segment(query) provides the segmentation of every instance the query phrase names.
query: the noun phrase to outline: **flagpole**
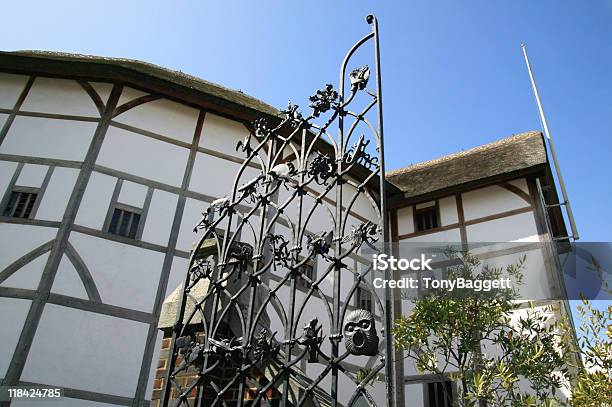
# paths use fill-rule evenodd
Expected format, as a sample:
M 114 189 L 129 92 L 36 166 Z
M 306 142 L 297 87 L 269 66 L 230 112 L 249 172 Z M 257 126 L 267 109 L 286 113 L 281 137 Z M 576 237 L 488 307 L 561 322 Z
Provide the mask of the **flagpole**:
M 540 99 L 527 53 L 525 44 L 521 44 L 521 46 L 524 56 L 536 101 L 545 136 L 548 142 L 556 174 L 559 181 L 560 187 L 567 213 L 572 233 L 572 237 L 574 240 L 578 240 L 579 236 L 574 219 L 573 214 L 559 165 L 557 159 L 552 138 L 551 138 L 547 122 Z

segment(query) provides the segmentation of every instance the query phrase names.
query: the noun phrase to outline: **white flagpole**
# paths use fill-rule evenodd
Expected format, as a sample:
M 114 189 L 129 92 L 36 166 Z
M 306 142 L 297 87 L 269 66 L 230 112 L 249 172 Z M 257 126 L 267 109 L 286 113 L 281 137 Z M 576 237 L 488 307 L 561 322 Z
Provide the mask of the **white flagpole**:
M 543 127 L 544 132 L 550 148 L 553 163 L 560 186 L 569 221 L 572 232 L 572 236 L 574 240 L 578 240 L 579 236 L 568 197 L 559 165 L 557 159 L 552 139 L 549 131 L 547 122 L 540 99 L 526 49 L 525 45 L 521 44 L 522 49 L 527 67 L 535 97 Z

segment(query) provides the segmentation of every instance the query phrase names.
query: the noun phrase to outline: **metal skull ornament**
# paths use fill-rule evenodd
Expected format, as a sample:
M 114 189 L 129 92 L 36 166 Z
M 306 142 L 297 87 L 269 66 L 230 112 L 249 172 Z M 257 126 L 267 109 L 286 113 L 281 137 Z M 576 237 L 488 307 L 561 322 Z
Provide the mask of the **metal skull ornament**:
M 375 356 L 378 351 L 379 338 L 376 329 L 374 316 L 371 312 L 361 309 L 357 309 L 346 315 L 343 331 L 343 336 L 345 341 L 345 345 L 348 352 L 354 355 L 358 355 Z

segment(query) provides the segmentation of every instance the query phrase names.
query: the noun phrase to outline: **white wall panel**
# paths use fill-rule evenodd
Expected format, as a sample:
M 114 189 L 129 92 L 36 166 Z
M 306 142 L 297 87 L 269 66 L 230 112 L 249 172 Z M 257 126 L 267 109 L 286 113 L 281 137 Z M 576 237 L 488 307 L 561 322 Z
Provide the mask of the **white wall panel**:
M 202 153 L 197 153 L 189 188 L 191 190 L 216 197 L 224 196 L 231 193 L 235 177 L 240 168 L 240 164 Z M 248 166 L 238 182 L 239 186 L 248 182 L 260 174 L 260 171 Z
M 95 104 L 91 98 L 83 88 L 74 80 L 59 79 L 53 78 L 37 77 L 28 94 L 20 110 L 58 114 L 99 117 L 99 113 Z
M 148 325 L 132 321 L 89 312 L 82 311 L 51 304 L 47 304 L 43 312 L 21 380 L 56 385 L 124 396 L 132 397 L 135 392 Z M 66 329 L 66 321 L 70 321 L 70 325 L 79 329 Z
M 419 383 L 417 384 L 413 384 L 405 385 L 404 390 L 404 394 L 405 406 L 409 406 L 420 407 L 425 406 L 424 401 L 423 384 Z
M 0 253 L 0 270 L 2 270 L 25 254 L 39 246 L 53 239 L 57 233 L 57 229 L 44 227 L 15 224 L 1 223 L 0 226 Z
M 43 165 L 25 164 L 17 180 L 16 185 L 20 186 L 31 187 L 39 188 L 42 184 L 44 179 L 47 172 L 48 167 Z
M 193 243 L 196 238 L 196 234 L 192 232 L 195 226 L 201 218 L 202 214 L 209 205 L 208 203 L 188 198 L 186 200 L 184 212 L 181 221 L 177 243 L 177 248 L 186 251 L 190 251 Z
M 124 181 L 122 184 L 121 190 L 118 198 L 118 202 L 129 205 L 141 208 L 143 207 L 146 196 L 147 190 L 148 189 L 146 186 L 128 181 Z
M 486 222 L 471 225 L 467 227 L 467 236 L 468 242 L 506 242 L 515 241 L 537 235 L 537 229 L 533 212 L 527 212 Z
M 529 190 L 526 179 L 524 178 L 519 178 L 521 179 L 512 180 L 507 183 L 515 186 L 521 189 L 523 192 L 528 193 L 529 193 Z
M 178 196 L 168 192 L 160 190 L 154 190 L 148 214 L 145 223 L 143 231 L 142 240 L 166 246 L 169 238 Z
M 3 73 L 0 73 L 0 108 L 13 109 L 21 93 L 24 89 L 29 77 L 22 75 L 15 75 Z
M 12 154 L 71 160 L 82 160 L 85 156 L 96 128 L 97 123 L 31 117 L 17 116 L 10 129 L 4 142 L 0 147 L 0 153 Z
M 89 82 L 89 83 L 96 91 L 100 97 L 105 106 L 110 96 L 110 94 L 114 85 L 110 83 L 96 82 Z
M 75 268 L 67 256 L 64 254 L 59 264 L 57 273 L 55 277 L 51 291 L 54 293 L 85 299 L 89 299 L 82 281 Z
M 62 218 L 80 170 L 68 168 L 56 167 L 54 170 L 49 183 L 40 203 L 36 216 L 37 219 L 60 221 Z
M 0 330 L 0 342 L 3 346 L 0 346 L 0 374 L 3 378 L 11 361 L 14 350 L 18 340 L 27 314 L 30 306 L 31 301 L 20 299 L 4 298 L 0 297 L 0 326 L 3 326 Z
M 118 102 L 118 106 L 121 106 L 123 104 L 140 97 L 147 95 L 149 93 L 146 93 L 136 89 L 128 87 L 124 87 L 122 91 Z
M 103 302 L 114 305 L 148 312 L 152 311 L 163 260 L 165 254 L 78 233 L 73 233 L 70 237 L 70 241 L 83 259 L 93 277 Z
M 98 158 L 97 164 L 168 184 L 177 186 L 181 184 L 189 152 L 188 149 L 147 137 L 111 126 L 108 130 Z
M 0 197 L 3 197 L 18 165 L 16 162 L 0 161 Z
M 459 227 L 455 229 L 452 229 L 418 236 L 403 240 L 401 241 L 403 242 L 434 243 L 461 243 L 461 239 Z
M 499 186 L 492 186 L 463 193 L 462 197 L 465 219 L 468 220 L 487 216 L 502 212 L 529 206 L 527 202 L 517 195 Z
M 188 143 L 192 142 L 199 112 L 195 109 L 166 99 L 157 99 L 132 108 L 116 117 L 115 121 L 143 129 Z
M 168 297 L 179 285 L 182 289 L 189 262 L 188 259 L 183 258 L 179 257 L 174 257 L 171 267 L 167 288 L 164 295 L 164 299 Z
M 440 213 L 441 222 L 441 226 L 445 226 L 453 224 L 458 223 L 458 214 L 456 202 L 456 198 L 453 196 L 443 198 L 438 201 Z
M 401 235 L 412 233 L 414 232 L 413 207 L 409 205 L 408 207 L 404 207 L 397 210 L 398 226 L 398 234 Z
M 242 123 L 215 115 L 211 113 L 207 113 L 205 117 L 202 133 L 199 144 L 202 147 L 232 155 L 241 158 L 245 158 L 244 153 L 235 151 L 237 142 L 245 138 L 250 133 Z M 253 139 L 252 143 L 257 141 Z M 251 146 L 255 147 L 256 143 Z
M 0 286 L 35 290 L 37 289 L 45 266 L 49 255 L 49 253 L 45 253 L 22 267 L 0 284 Z
M 93 172 L 90 178 L 78 211 L 75 222 L 76 224 L 102 230 L 104 222 L 110 203 L 116 182 L 116 178 L 95 172 Z

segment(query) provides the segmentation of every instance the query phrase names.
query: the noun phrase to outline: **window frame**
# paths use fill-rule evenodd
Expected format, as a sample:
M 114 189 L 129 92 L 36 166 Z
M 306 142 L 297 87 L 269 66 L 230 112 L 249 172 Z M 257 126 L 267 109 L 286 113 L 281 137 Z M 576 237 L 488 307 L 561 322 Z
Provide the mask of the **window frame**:
M 456 382 L 449 380 L 444 380 L 442 381 L 434 381 L 423 383 L 424 395 L 424 404 L 429 407 L 451 407 L 456 398 L 457 393 Z M 441 392 L 438 392 L 437 386 L 441 387 L 444 386 L 448 386 L 451 396 L 451 400 L 450 404 L 444 395 L 444 390 L 440 388 Z M 438 400 L 437 395 L 432 393 L 442 393 L 442 400 Z M 430 391 L 432 386 L 434 388 L 434 392 Z
M 440 210 L 439 201 L 436 199 L 431 205 L 425 206 L 421 208 L 417 208 L 418 204 L 413 204 L 413 219 L 414 233 L 424 233 L 437 230 L 442 227 L 441 222 Z M 435 221 L 437 226 L 420 230 L 419 231 L 418 216 L 419 214 L 432 211 L 432 208 L 435 215 Z
M 135 240 L 139 240 L 141 239 L 144 226 L 144 215 L 143 217 L 144 209 L 117 202 L 114 203 L 110 205 L 107 218 L 104 227 L 104 231 L 112 235 Z M 116 210 L 122 211 L 125 213 L 130 213 L 132 217 L 128 226 L 128 235 L 119 234 L 120 225 L 117 225 L 117 229 L 115 232 L 111 231 L 112 221 Z M 129 230 L 131 230 L 131 222 L 133 221 L 133 215 L 138 215 L 139 219 L 134 238 L 129 235 Z M 122 220 L 121 216 L 118 220 Z
M 2 202 L 2 216 L 7 217 L 21 219 L 34 219 L 42 197 L 42 188 L 19 186 L 15 185 L 11 188 L 7 189 L 5 196 Z M 6 214 L 7 210 L 12 198 L 13 194 L 34 194 L 36 195 L 30 211 L 27 216 L 14 216 L 14 208 L 12 209 L 13 214 L 9 215 Z

